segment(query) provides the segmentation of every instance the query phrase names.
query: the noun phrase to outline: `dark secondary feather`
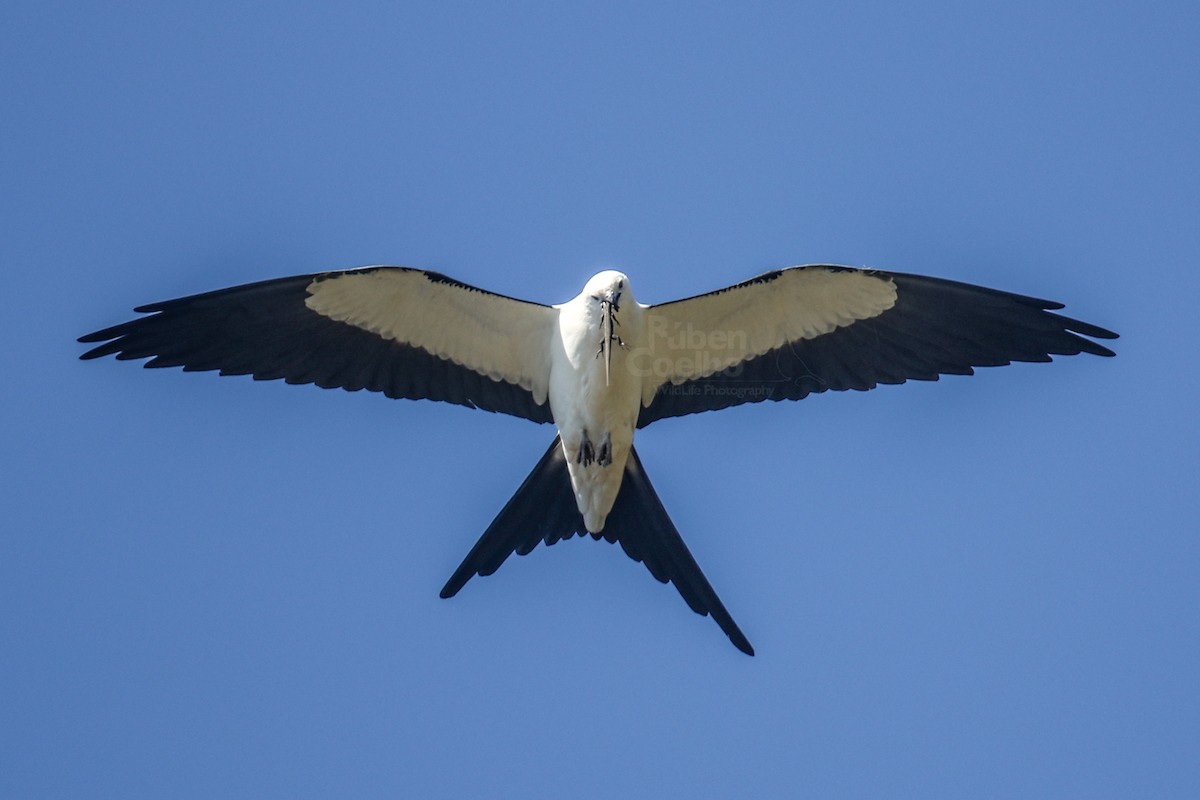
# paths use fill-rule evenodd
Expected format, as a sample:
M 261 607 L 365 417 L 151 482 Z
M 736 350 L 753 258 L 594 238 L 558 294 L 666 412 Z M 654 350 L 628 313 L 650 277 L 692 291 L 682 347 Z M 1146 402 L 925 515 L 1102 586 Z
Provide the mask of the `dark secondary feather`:
M 1063 304 L 952 281 L 905 274 L 871 271 L 873 275 L 894 280 L 897 294 L 894 306 L 875 317 L 856 321 L 815 338 L 796 340 L 714 375 L 663 386 L 638 418 L 639 429 L 659 419 L 766 400 L 797 400 L 826 390 L 868 390 L 880 384 L 896 384 L 911 380 L 937 380 L 941 374 L 972 374 L 975 367 L 1007 365 L 1015 361 L 1031 362 L 1050 361 L 1052 355 L 1092 354 L 1112 357 L 1113 351 L 1091 340 L 1117 338 L 1111 331 L 1055 313 Z M 763 282 L 782 273 L 770 273 L 747 283 Z
M 380 392 L 393 398 L 438 400 L 518 416 L 537 422 L 552 422 L 549 403 L 538 404 L 528 390 L 512 383 L 498 381 L 423 350 L 320 315 L 305 305 L 308 286 L 329 276 L 371 272 L 377 267 L 348 272 L 322 273 L 266 281 L 142 306 L 134 310 L 150 315 L 83 336 L 80 342 L 101 344 L 81 356 L 87 360 L 113 354 L 120 360 L 149 358 L 146 368 L 181 367 L 186 371 L 218 370 L 223 375 L 250 375 L 257 380 L 284 379 L 287 383 Z M 447 283 L 487 294 L 434 273 L 423 273 L 430 281 Z
M 673 583 L 690 608 L 701 615 L 711 615 L 738 650 L 753 656 L 752 647 L 721 602 L 687 548 L 645 474 L 635 450 L 631 452 L 617 499 L 601 534 L 591 534 L 594 538 L 619 543 L 629 557 L 644 564 L 658 581 Z M 440 592 L 443 598 L 453 597 L 475 575 L 492 575 L 514 551 L 521 556 L 530 553 L 541 541 L 549 545 L 588 532 L 576 504 L 560 441 L 557 436 L 540 461 L 474 546 Z

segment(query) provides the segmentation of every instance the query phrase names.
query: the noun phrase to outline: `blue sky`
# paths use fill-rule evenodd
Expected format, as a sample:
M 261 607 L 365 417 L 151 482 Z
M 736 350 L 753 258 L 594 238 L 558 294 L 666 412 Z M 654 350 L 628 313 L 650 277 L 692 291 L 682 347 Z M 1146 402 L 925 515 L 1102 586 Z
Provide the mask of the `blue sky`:
M 708 3 L 16 3 L 0 12 L 3 309 L 4 532 L 0 540 L 0 795 L 7 797 L 1094 797 L 1194 797 L 1200 792 L 1198 638 L 1196 302 L 1200 245 L 1200 16 L 1194 4 Z M 1116 360 L 1081 357 L 851 395 L 829 395 L 662 422 L 640 433 L 637 447 L 666 507 L 758 655 L 750 659 L 616 548 L 587 540 L 540 548 L 442 602 L 439 587 L 548 445 L 551 428 L 462 408 L 77 359 L 77 335 L 129 318 L 134 305 L 271 277 L 389 262 L 432 269 L 509 295 L 560 303 L 603 267 L 628 272 L 642 302 L 664 301 L 726 285 L 779 266 L 823 261 L 930 274 L 1061 300 L 1073 315 L 1121 332 Z

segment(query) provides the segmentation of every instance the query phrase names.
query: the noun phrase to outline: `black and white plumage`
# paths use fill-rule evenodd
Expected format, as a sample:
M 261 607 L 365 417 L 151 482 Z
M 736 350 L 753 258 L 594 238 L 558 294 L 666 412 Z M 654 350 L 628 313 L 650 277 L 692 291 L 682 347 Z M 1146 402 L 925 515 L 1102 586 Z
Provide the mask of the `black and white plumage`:
M 147 359 L 146 367 L 171 367 L 385 393 L 388 397 L 439 400 L 554 424 L 559 432 L 550 448 L 446 584 L 441 596 L 453 596 L 473 575 L 491 575 L 509 555 L 585 533 L 617 543 L 662 582 L 672 582 L 695 612 L 711 615 L 739 650 L 754 652 L 692 558 L 644 473 L 632 444 L 635 430 L 660 419 L 766 400 L 796 399 L 827 390 L 865 389 L 1023 361 L 1050 361 L 1052 355 L 1114 354 L 1093 339 L 1117 338 L 1111 331 L 1055 313 L 1062 304 L 937 278 L 833 266 L 802 266 L 772 272 L 715 292 L 651 307 L 636 303 L 627 276 L 609 270 L 593 277 L 576 298 L 551 307 L 486 292 L 436 273 L 400 267 L 373 267 L 266 281 L 138 307 L 146 316 L 83 336 L 79 341 L 98 344 L 81 358 Z

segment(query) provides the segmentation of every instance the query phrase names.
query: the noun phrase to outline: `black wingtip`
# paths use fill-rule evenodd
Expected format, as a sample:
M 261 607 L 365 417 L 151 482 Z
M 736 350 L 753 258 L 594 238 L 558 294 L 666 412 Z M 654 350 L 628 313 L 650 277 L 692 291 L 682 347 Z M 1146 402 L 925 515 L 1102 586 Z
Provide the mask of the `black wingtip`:
M 1119 334 L 1111 330 L 1062 315 L 1053 315 L 1063 326 L 1066 330 L 1078 336 L 1084 336 L 1097 339 L 1114 340 L 1119 338 Z
M 104 344 L 94 347 L 80 355 L 78 359 L 86 361 L 92 360 L 121 351 L 121 347 L 116 341 L 106 341 Z M 84 337 L 80 337 L 79 341 L 85 343 L 91 343 L 103 340 Z

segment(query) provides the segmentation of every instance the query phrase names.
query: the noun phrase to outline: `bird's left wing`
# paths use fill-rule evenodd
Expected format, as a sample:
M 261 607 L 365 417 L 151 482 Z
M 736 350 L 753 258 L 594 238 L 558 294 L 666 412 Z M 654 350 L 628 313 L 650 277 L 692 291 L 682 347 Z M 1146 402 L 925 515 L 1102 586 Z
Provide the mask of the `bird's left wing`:
M 1050 354 L 1071 355 L 1085 352 L 1110 357 L 1113 352 L 1088 338 L 1116 338 L 1113 332 L 1051 312 L 1062 304 L 938 278 L 845 267 L 813 265 L 775 271 L 723 290 L 647 308 L 644 348 L 630 354 L 630 364 L 644 375 L 640 428 L 658 419 L 764 400 L 800 399 L 815 391 L 861 389 L 911 380 L 937 380 L 940 374 L 973 374 L 973 367 L 1006 365 L 1014 361 L 1050 361 Z
M 80 342 L 103 343 L 83 355 L 84 360 L 114 354 L 119 359 L 150 358 L 145 367 L 183 367 L 185 371 L 219 370 L 222 375 L 252 375 L 256 380 L 284 379 L 289 383 L 378 391 L 395 398 L 438 400 L 510 414 L 539 422 L 552 421 L 547 400 L 550 344 L 558 314 L 553 308 L 487 292 L 435 273 L 400 267 L 370 267 L 271 280 L 138 307 L 146 316 L 83 336 Z

